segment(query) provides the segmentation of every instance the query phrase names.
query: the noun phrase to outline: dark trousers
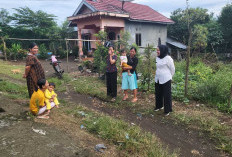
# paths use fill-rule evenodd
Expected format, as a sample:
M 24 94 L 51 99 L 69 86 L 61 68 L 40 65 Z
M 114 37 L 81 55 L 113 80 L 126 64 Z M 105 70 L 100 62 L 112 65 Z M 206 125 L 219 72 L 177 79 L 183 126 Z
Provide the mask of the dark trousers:
M 117 71 L 115 72 L 111 72 L 113 73 L 107 72 L 106 73 L 106 78 L 107 92 L 107 96 L 114 97 L 118 96 L 117 95 Z
M 155 87 L 156 103 L 156 109 L 159 109 L 163 107 L 164 105 L 164 112 L 167 113 L 172 112 L 172 102 L 171 85 L 171 80 L 169 80 L 169 81 L 163 84 L 155 83 Z

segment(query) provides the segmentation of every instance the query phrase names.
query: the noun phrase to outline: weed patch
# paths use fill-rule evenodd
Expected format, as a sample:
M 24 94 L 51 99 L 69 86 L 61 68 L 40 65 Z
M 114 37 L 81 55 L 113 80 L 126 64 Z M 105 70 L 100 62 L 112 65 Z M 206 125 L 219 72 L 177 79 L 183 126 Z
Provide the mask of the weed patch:
M 184 108 L 178 107 L 173 114 L 173 115 L 172 119 L 178 123 L 188 125 L 190 128 L 198 130 L 203 133 L 205 133 L 215 140 L 215 143 L 219 144 L 218 145 L 218 149 L 224 150 L 224 151 L 229 153 L 232 154 L 232 139 L 229 133 L 232 128 L 229 126 L 220 121 L 220 116 L 222 116 L 220 112 L 214 111 L 210 111 L 207 109 L 197 109 L 192 107 L 190 108 Z

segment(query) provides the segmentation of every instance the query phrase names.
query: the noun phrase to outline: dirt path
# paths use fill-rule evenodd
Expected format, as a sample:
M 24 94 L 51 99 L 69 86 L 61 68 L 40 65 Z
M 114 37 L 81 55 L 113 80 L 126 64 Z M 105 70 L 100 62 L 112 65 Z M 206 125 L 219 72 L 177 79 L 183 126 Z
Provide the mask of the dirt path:
M 161 113 L 154 114 L 154 116 L 146 116 L 141 118 L 137 116 L 137 114 L 133 112 L 132 108 L 117 109 L 107 106 L 107 102 L 103 102 L 95 98 L 89 96 L 78 94 L 70 90 L 68 96 L 60 92 L 60 97 L 74 103 L 79 103 L 84 106 L 88 108 L 96 110 L 117 118 L 123 119 L 130 123 L 133 123 L 141 127 L 144 131 L 148 131 L 155 134 L 165 146 L 168 146 L 172 151 L 179 150 L 181 157 L 201 156 L 208 157 L 218 157 L 226 155 L 216 150 L 215 146 L 212 141 L 203 136 L 199 136 L 198 132 L 194 130 L 187 130 L 184 126 L 180 126 L 175 124 L 171 121 L 165 119 Z
M 86 157 L 111 156 L 115 157 L 120 156 L 120 152 L 116 149 L 114 145 L 109 144 L 101 139 L 97 138 L 83 130 L 80 129 L 80 125 L 78 119 L 67 115 L 63 112 L 69 108 L 62 108 L 53 110 L 50 115 L 50 119 L 46 120 L 40 119 L 34 119 L 28 115 L 28 102 L 24 100 L 20 101 L 19 100 L 15 101 L 4 98 L 4 96 L 0 94 L 0 108 L 5 110 L 0 110 L 0 157 L 10 157 L 14 156 L 21 157 L 39 157 L 43 156 L 56 157 Z M 103 153 L 97 152 L 94 150 L 95 144 L 103 143 L 107 146 L 107 150 Z M 75 106 L 71 106 L 70 111 Z

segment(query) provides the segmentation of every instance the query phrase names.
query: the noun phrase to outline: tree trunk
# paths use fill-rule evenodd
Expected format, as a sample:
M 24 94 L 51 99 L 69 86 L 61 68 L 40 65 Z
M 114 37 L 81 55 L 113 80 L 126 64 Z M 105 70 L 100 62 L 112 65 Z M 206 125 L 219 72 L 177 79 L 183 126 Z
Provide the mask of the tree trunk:
M 232 93 L 232 85 L 231 83 L 230 95 L 228 101 L 228 108 L 232 107 L 231 106 Z
M 189 71 L 190 57 L 190 49 L 192 37 L 192 32 L 190 28 L 189 33 L 188 46 L 186 58 L 186 67 L 185 82 L 185 97 L 189 96 L 188 95 L 188 77 Z

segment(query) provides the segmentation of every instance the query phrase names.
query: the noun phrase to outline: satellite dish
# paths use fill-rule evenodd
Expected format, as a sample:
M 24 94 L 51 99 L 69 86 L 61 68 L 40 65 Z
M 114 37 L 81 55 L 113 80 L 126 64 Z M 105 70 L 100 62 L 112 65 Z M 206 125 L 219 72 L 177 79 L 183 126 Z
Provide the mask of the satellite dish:
M 130 2 L 135 0 L 118 0 L 122 2 L 122 9 L 123 11 L 123 7 L 125 2 Z

